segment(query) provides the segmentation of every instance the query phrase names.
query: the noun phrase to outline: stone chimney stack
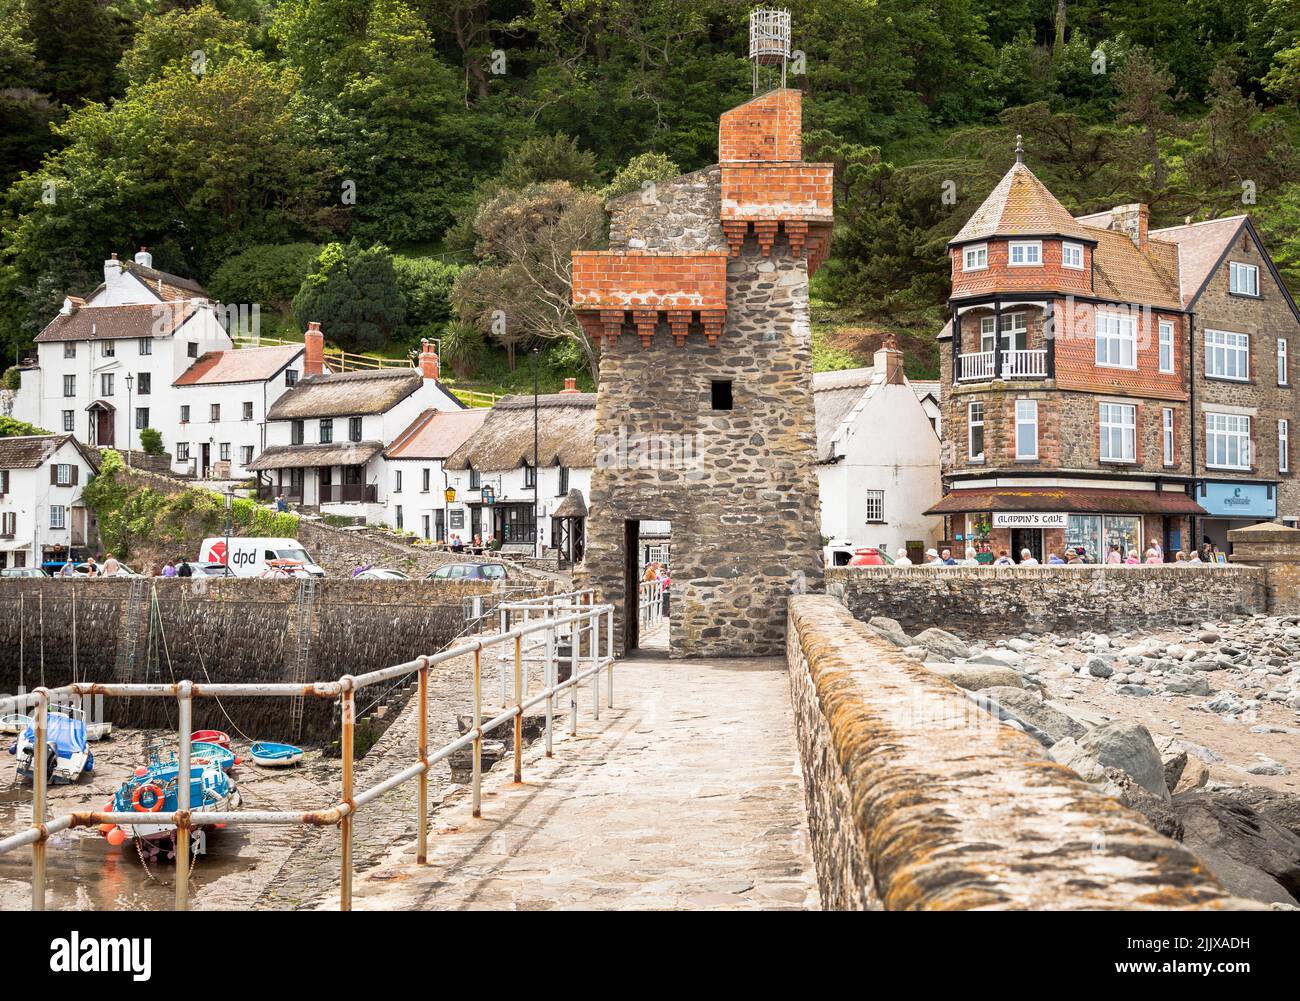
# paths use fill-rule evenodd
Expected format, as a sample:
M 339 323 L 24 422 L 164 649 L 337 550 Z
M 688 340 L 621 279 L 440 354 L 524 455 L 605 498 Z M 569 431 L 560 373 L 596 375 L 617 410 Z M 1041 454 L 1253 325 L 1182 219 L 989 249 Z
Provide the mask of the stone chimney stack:
M 135 263 L 147 268 L 152 268 L 152 255 L 147 251 L 147 247 L 141 246 L 136 254 L 134 258 Z
M 304 336 L 304 377 L 321 375 L 325 374 L 324 357 L 324 338 L 318 321 L 310 321 Z
M 419 358 L 419 366 L 424 379 L 437 381 L 439 377 L 440 368 L 439 357 L 434 343 L 427 339 L 421 339 L 422 348 Z
M 1113 207 L 1111 228 L 1128 234 L 1136 247 L 1145 251 L 1148 240 L 1149 208 L 1146 204 L 1133 203 Z
M 576 378 L 566 377 L 564 381 L 564 389 L 560 392 L 563 394 L 576 394 L 579 392 L 576 387 Z
M 897 345 L 896 338 L 891 334 L 887 334 L 882 340 L 880 348 L 874 353 L 874 367 L 876 371 L 884 374 L 886 384 L 893 384 L 900 385 L 904 383 L 904 357 Z

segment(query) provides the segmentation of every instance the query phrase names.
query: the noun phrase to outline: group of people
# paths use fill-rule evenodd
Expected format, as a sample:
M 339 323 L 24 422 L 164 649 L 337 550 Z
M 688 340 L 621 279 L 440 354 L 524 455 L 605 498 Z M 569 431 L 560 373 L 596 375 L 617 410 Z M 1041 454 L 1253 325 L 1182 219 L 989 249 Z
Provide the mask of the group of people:
M 159 571 L 157 576 L 168 577 L 191 577 L 193 574 L 193 570 L 190 564 L 182 559 L 178 559 L 174 561 L 170 560 L 165 563 Z
M 1018 561 L 1005 549 L 1000 550 L 994 559 L 981 559 L 974 548 L 966 547 L 963 559 L 954 558 L 951 549 L 928 549 L 921 564 L 927 566 L 952 566 L 1073 565 L 1102 563 L 1108 565 L 1157 565 L 1170 562 L 1176 565 L 1197 565 L 1218 563 L 1218 551 L 1208 539 L 1199 550 L 1175 552 L 1172 560 L 1167 560 L 1163 547 L 1155 540 L 1151 540 L 1143 556 L 1139 557 L 1137 548 L 1130 548 L 1126 554 L 1118 544 L 1111 545 L 1104 559 L 1096 559 L 1082 546 L 1065 548 L 1063 555 L 1050 551 L 1045 561 L 1038 560 L 1028 548 L 1021 549 Z M 914 566 L 914 562 L 908 557 L 906 548 L 899 546 L 894 562 L 896 566 Z
M 669 608 L 669 592 L 671 581 L 666 566 L 661 562 L 656 561 L 646 565 L 642 579 L 643 583 L 657 581 L 662 584 L 662 614 L 667 617 Z
M 57 572 L 55 576 L 64 577 L 75 577 L 82 576 L 91 578 L 105 576 L 115 576 L 121 569 L 121 563 L 110 553 L 105 557 L 100 557 L 102 563 L 92 556 L 87 559 L 84 573 L 78 573 L 75 564 L 69 556 Z

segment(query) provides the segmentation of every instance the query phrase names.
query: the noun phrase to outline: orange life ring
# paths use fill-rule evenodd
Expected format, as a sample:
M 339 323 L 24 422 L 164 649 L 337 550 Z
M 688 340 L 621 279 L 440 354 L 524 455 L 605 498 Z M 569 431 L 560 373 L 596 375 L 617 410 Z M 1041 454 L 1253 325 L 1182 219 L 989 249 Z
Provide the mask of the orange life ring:
M 146 783 L 138 787 L 132 795 L 132 804 L 135 811 L 154 813 L 162 810 L 165 798 L 165 791 L 155 783 Z M 150 807 L 141 806 L 142 794 L 147 791 L 153 791 L 155 798 L 154 805 Z

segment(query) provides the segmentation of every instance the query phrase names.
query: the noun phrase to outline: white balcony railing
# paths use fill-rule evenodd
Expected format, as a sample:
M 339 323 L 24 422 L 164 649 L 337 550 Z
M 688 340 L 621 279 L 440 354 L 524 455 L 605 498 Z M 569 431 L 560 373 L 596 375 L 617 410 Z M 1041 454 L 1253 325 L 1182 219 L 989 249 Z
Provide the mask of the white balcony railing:
M 1047 374 L 1047 349 L 1026 350 L 1008 350 L 1002 356 L 1001 379 L 1029 378 L 1045 378 Z M 995 378 L 997 354 L 994 350 L 960 355 L 960 368 L 959 381 L 987 381 Z

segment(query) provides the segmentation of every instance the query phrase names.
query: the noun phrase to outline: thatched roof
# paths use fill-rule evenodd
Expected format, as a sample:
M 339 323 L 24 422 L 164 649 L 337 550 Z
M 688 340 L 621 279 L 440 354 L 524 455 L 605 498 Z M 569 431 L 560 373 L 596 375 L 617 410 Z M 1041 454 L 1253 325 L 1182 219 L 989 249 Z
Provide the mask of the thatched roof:
M 588 508 L 580 490 L 576 487 L 570 489 L 565 498 L 553 512 L 551 517 L 558 518 L 585 518 L 588 513 Z
M 366 415 L 384 413 L 404 399 L 419 390 L 423 383 L 422 373 L 418 369 L 393 368 L 386 369 L 311 376 L 302 379 L 275 402 L 266 415 L 269 420 Z
M 534 400 L 533 396 L 507 396 L 497 402 L 480 428 L 446 460 L 448 469 L 507 470 L 533 463 Z M 596 393 L 560 393 L 541 396 L 537 399 L 538 437 L 538 466 L 593 467 L 595 452 L 595 415 Z
M 344 465 L 363 465 L 383 449 L 383 443 L 378 441 L 338 442 L 324 444 L 280 445 L 269 447 L 244 468 L 255 471 L 273 469 Z

